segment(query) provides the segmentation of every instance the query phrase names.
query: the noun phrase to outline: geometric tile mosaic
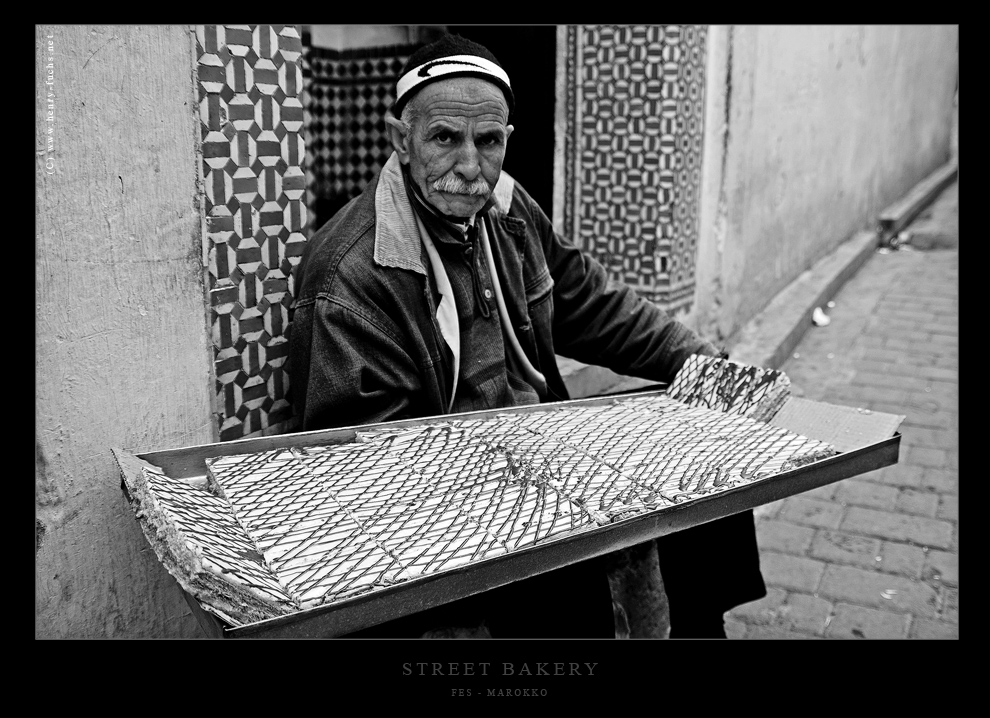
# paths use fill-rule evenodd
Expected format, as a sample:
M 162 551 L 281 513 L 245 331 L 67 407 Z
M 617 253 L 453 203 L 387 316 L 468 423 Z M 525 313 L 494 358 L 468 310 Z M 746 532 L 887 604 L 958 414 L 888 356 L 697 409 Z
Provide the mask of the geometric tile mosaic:
M 197 78 L 202 149 L 203 206 L 205 215 L 210 323 L 216 382 L 215 412 L 221 441 L 259 433 L 291 418 L 286 371 L 288 309 L 294 291 L 292 269 L 299 262 L 305 242 L 306 205 L 305 192 L 301 52 L 300 27 L 289 25 L 205 25 L 196 27 Z
M 408 58 L 420 45 L 415 44 L 335 50 L 308 45 L 308 36 L 303 37 L 304 128 L 306 139 L 307 204 L 311 210 L 311 231 L 316 229 L 349 200 L 358 195 L 384 165 L 393 151 L 385 130 L 384 114 L 394 101 L 394 87 L 401 69 Z
M 632 286 L 643 296 L 672 312 L 690 308 L 693 299 L 698 231 L 698 198 L 700 190 L 707 26 L 633 25 L 611 26 L 569 26 L 566 30 L 563 104 L 566 118 L 563 220 L 565 235 L 597 258 L 614 278 Z

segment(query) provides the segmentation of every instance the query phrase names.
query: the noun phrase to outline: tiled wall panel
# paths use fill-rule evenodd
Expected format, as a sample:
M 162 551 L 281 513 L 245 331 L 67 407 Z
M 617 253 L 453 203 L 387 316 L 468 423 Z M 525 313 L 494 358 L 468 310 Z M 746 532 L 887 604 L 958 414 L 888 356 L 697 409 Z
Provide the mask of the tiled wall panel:
M 625 282 L 669 311 L 688 310 L 693 300 L 701 166 L 706 28 L 702 26 L 572 26 L 567 28 L 564 77 L 562 102 L 565 112 L 564 232 L 599 259 L 615 278 Z
M 344 204 L 359 193 L 386 162 L 392 151 L 385 129 L 384 115 L 394 100 L 394 88 L 401 68 L 418 45 L 407 45 L 338 50 L 310 46 L 304 41 L 305 124 L 307 141 L 307 188 L 313 223 L 308 229 L 314 230 Z
M 303 231 L 306 220 L 302 91 L 301 40 L 298 26 L 233 26 L 209 25 L 197 27 L 198 84 L 202 141 L 202 172 L 210 319 L 216 381 L 215 413 L 221 441 L 269 430 L 291 417 L 286 371 L 288 310 L 293 290 L 292 268 L 298 263 L 306 238 Z

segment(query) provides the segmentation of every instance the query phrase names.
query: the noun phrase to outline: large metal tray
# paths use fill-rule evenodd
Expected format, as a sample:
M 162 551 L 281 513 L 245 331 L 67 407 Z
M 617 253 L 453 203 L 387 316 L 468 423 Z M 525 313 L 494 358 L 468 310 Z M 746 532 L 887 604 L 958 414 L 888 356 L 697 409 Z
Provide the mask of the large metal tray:
M 771 423 L 807 437 L 829 442 L 839 450 L 839 454 L 760 481 L 651 512 L 431 576 L 422 577 L 344 601 L 246 625 L 233 627 L 202 607 L 194 597 L 184 594 L 206 635 L 218 638 L 301 638 L 338 636 L 623 548 L 897 463 L 901 438 L 896 429 L 905 417 L 790 397 Z M 126 477 L 136 469 L 128 457 L 135 457 L 161 468 L 170 477 L 206 485 L 206 459 L 224 455 L 261 452 L 277 448 L 325 445 L 352 441 L 357 431 L 367 431 L 371 424 L 329 430 L 292 433 L 181 448 L 138 453 L 113 448 L 122 475 L 121 488 L 127 493 Z M 615 401 L 614 395 L 528 406 L 375 424 L 380 427 L 414 426 L 452 418 L 482 418 L 506 413 L 542 411 L 566 405 L 592 405 Z

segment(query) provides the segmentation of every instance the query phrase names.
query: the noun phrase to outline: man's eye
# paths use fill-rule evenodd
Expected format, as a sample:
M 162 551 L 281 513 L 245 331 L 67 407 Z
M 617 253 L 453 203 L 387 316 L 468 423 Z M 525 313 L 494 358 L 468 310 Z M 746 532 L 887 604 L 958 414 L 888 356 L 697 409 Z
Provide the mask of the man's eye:
M 452 134 L 448 132 L 438 132 L 434 137 L 435 141 L 441 144 L 450 144 L 454 139 Z

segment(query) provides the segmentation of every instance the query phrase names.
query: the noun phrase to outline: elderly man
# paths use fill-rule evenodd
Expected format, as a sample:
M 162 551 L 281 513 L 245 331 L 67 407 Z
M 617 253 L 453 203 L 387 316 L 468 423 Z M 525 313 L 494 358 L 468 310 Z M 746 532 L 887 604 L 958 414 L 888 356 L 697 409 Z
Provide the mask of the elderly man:
M 298 268 L 296 297 L 290 333 L 290 366 L 294 409 L 307 430 L 567 399 L 568 395 L 554 358 L 559 354 L 653 381 L 670 381 L 690 353 L 718 354 L 717 349 L 625 286 L 610 281 L 603 267 L 554 231 L 551 222 L 520 185 L 501 169 L 513 127 L 509 122 L 514 100 L 508 76 L 486 47 L 449 34 L 412 54 L 396 86 L 397 100 L 385 120 L 394 151 L 376 179 L 314 235 Z M 484 625 L 492 637 L 614 636 L 612 608 L 605 567 L 593 559 L 386 625 L 362 635 L 417 635 L 444 625 Z M 672 636 L 723 636 L 722 614 L 731 607 L 764 595 L 751 512 L 688 530 L 658 542 L 662 572 L 670 604 Z

